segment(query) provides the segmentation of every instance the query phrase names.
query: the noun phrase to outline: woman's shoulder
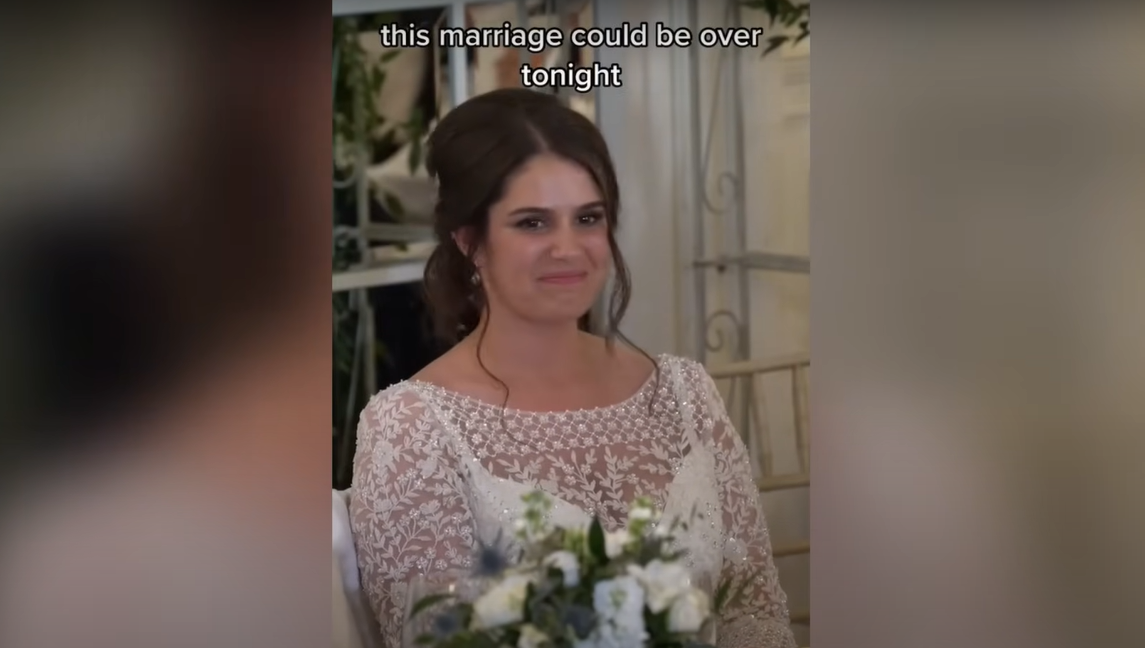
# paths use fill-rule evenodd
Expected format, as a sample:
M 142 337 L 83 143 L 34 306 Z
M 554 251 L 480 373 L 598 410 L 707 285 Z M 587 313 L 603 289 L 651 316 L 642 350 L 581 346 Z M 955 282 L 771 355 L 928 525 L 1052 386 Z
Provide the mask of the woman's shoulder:
M 690 389 L 705 388 L 707 383 L 711 379 L 706 369 L 702 363 L 692 358 L 671 354 L 661 354 L 658 358 L 658 363 L 662 370 L 665 369 L 675 374 L 685 387 Z
M 363 407 L 360 418 L 360 425 L 363 432 L 391 437 L 413 434 L 424 435 L 431 432 L 437 427 L 434 423 L 436 418 L 430 406 L 428 397 L 415 380 L 404 380 L 381 390 L 372 396 Z
M 663 365 L 694 373 L 698 372 L 703 373 L 707 373 L 701 362 L 688 357 L 672 354 L 665 353 L 658 356 L 659 363 Z
M 397 382 L 375 393 L 368 401 L 364 409 L 379 413 L 396 408 L 406 409 L 412 406 L 419 406 L 424 407 L 425 401 L 422 391 L 418 387 L 418 381 L 411 379 Z

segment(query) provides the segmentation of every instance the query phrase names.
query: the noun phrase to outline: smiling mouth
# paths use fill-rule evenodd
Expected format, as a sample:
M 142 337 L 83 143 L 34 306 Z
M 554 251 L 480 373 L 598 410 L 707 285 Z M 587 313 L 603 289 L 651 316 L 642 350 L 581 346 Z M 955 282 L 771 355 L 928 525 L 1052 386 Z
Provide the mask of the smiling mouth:
M 539 280 L 543 283 L 559 285 L 570 285 L 579 283 L 585 280 L 587 273 L 559 273 L 540 277 Z

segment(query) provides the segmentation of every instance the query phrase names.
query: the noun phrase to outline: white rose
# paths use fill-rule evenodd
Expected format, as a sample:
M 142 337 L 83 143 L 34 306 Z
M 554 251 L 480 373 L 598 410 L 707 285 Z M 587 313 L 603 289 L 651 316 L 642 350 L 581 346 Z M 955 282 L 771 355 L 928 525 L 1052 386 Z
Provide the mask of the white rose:
M 569 551 L 561 550 L 553 553 L 549 555 L 543 560 L 543 564 L 547 567 L 555 567 L 563 572 L 564 581 L 565 587 L 575 587 L 579 584 L 580 578 L 580 569 L 579 562 L 575 554 Z
M 668 618 L 668 629 L 673 632 L 691 633 L 698 632 L 710 614 L 710 606 L 708 596 L 700 589 L 690 589 L 677 597 L 670 607 Z
M 685 567 L 677 563 L 669 563 L 657 559 L 650 562 L 645 566 L 629 565 L 628 570 L 629 574 L 635 577 L 646 592 L 649 609 L 654 613 L 658 613 L 668 608 L 676 597 L 687 591 L 691 586 L 689 573 Z
M 615 558 L 623 553 L 624 549 L 632 540 L 628 531 L 624 529 L 607 533 L 605 534 L 605 546 L 606 554 L 610 559 Z
M 539 648 L 549 641 L 549 636 L 531 624 L 526 624 L 521 627 L 518 641 L 517 648 Z
M 629 514 L 629 521 L 651 521 L 654 517 L 654 510 L 649 507 L 637 506 L 632 508 Z
M 594 634 L 595 645 L 613 648 L 642 648 L 649 636 L 644 625 L 644 593 L 636 579 L 630 576 L 621 576 L 616 578 L 598 582 L 594 588 L 594 608 L 600 620 L 599 626 Z
M 518 622 L 523 619 L 526 592 L 531 580 L 527 575 L 513 574 L 508 576 L 478 598 L 473 605 L 473 629 L 486 629 Z

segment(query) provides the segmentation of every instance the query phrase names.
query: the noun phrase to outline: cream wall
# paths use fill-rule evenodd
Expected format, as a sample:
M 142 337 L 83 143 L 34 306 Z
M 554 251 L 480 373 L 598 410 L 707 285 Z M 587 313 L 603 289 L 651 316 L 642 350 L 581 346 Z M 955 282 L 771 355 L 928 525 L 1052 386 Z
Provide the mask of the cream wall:
M 690 140 L 690 94 L 697 89 L 701 96 L 701 121 L 706 127 L 714 109 L 713 165 L 708 174 L 708 190 L 713 202 L 719 202 L 717 176 L 731 170 L 724 145 L 724 106 L 711 104 L 719 50 L 701 50 L 701 86 L 694 90 L 687 80 L 687 51 L 650 48 L 601 52 L 602 63 L 619 62 L 623 68 L 624 88 L 597 90 L 598 121 L 613 150 L 621 180 L 624 203 L 621 242 L 637 285 L 636 300 L 626 319 L 626 333 L 650 350 L 698 355 L 692 281 L 693 175 L 702 154 Z M 743 139 L 749 249 L 809 255 L 808 179 L 809 175 L 809 44 L 798 50 L 762 58 L 753 52 L 743 54 L 741 80 L 746 135 Z M 753 356 L 768 356 L 809 349 L 808 297 L 809 278 L 756 270 L 751 285 Z M 598 19 L 603 24 L 644 21 L 686 24 L 686 3 L 673 0 L 638 0 L 600 5 Z M 710 270 L 708 311 L 735 305 L 734 282 L 720 279 Z M 735 236 L 719 214 L 703 214 L 709 255 L 721 251 L 722 239 Z M 723 3 L 701 3 L 701 25 L 722 24 Z M 756 12 L 744 11 L 744 24 L 764 26 L 766 18 Z

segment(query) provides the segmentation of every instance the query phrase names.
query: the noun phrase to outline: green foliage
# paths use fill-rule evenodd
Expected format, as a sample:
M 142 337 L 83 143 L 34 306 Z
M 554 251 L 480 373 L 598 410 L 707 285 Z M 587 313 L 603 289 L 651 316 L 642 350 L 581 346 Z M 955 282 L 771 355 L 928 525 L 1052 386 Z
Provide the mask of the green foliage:
M 351 16 L 335 18 L 333 22 L 333 43 L 336 59 L 334 74 L 334 97 L 333 126 L 336 141 L 347 143 L 361 141 L 367 133 L 373 132 L 382 125 L 383 119 L 376 109 L 376 98 L 384 85 L 386 77 L 385 65 L 399 54 L 398 50 L 385 53 L 377 63 L 372 62 L 361 42 L 361 34 L 373 23 L 379 20 L 386 22 L 387 14 L 379 14 L 372 16 Z
M 453 599 L 452 594 L 435 594 L 426 597 L 418 601 L 411 610 L 410 615 L 411 618 L 436 605 L 445 601 Z
M 349 160 L 339 160 L 339 153 L 348 153 L 361 146 L 366 148 L 367 157 L 372 163 L 378 150 L 384 151 L 393 145 L 392 135 L 376 143 L 373 136 L 384 126 L 392 126 L 394 131 L 411 142 L 408 163 L 412 174 L 423 162 L 423 138 L 429 120 L 417 109 L 404 124 L 388 124 L 377 108 L 377 98 L 385 85 L 387 68 L 400 54 L 399 50 L 389 51 L 378 57 L 367 52 L 361 40 L 376 34 L 379 27 L 397 21 L 397 14 L 384 12 L 370 15 L 336 17 L 333 22 L 333 135 L 336 177 L 348 176 L 356 157 L 351 155 Z M 340 420 L 345 414 L 350 398 L 361 395 L 361 384 L 349 384 L 357 337 L 357 311 L 352 308 L 350 293 L 333 294 L 334 411 L 335 429 L 347 427 L 347 423 Z M 333 272 L 345 271 L 361 261 L 357 240 L 335 233 L 333 256 Z M 387 194 L 377 197 L 387 211 L 399 219 L 406 213 L 397 197 Z M 380 342 L 374 341 L 380 363 L 387 357 Z M 346 471 L 344 466 L 335 466 L 335 479 Z M 369 195 L 375 196 L 372 186 Z
M 788 43 L 795 45 L 809 37 L 810 33 L 809 29 L 810 5 L 809 1 L 800 3 L 789 0 L 742 0 L 742 5 L 749 8 L 762 11 L 769 17 L 769 27 L 773 28 L 779 26 L 787 31 L 797 28 L 799 32 L 793 36 L 789 34 L 777 34 L 767 38 L 768 44 L 761 55 L 765 55 Z
M 360 143 L 373 152 L 372 135 L 387 124 L 385 119 L 377 110 L 376 101 L 387 79 L 386 67 L 401 54 L 401 50 L 391 50 L 374 59 L 362 45 L 363 35 L 376 34 L 378 27 L 396 21 L 396 16 L 390 12 L 362 16 L 339 17 L 334 19 L 333 44 L 335 55 L 334 80 L 333 133 L 336 146 L 349 146 Z M 411 142 L 409 165 L 411 173 L 421 165 L 423 153 L 421 140 L 427 129 L 428 119 L 416 109 L 407 122 L 391 125 Z

